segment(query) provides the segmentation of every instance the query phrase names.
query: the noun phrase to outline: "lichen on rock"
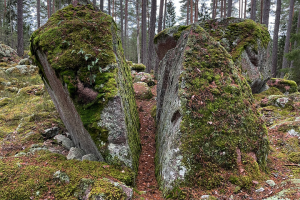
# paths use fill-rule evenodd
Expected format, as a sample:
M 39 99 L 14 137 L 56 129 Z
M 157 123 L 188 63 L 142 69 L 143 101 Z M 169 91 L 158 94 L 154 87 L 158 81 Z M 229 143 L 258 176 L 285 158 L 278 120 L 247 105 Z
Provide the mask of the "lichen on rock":
M 124 164 L 137 170 L 140 147 L 140 143 L 138 135 L 139 123 L 134 96 L 131 77 L 129 68 L 124 57 L 121 42 L 117 34 L 117 26 L 111 17 L 100 11 L 95 10 L 91 4 L 74 6 L 70 5 L 60 10 L 54 14 L 45 25 L 33 33 L 30 47 L 32 56 L 39 68 L 47 90 L 54 102 L 66 127 L 70 133 L 75 146 L 84 150 L 86 154 L 94 154 L 100 161 L 102 157 L 108 162 L 112 156 L 119 164 Z M 122 132 L 118 132 L 111 131 L 110 125 L 101 123 L 105 110 L 118 99 L 118 113 L 114 112 L 110 112 L 110 116 L 119 120 L 116 126 L 121 126 Z M 127 152 L 112 152 L 108 146 L 117 145 L 125 148 Z M 118 137 L 124 138 L 120 140 L 109 139 Z M 131 162 L 124 162 L 127 158 Z
M 266 83 L 271 76 L 270 67 L 271 69 L 270 48 L 270 43 L 271 39 L 268 31 L 266 27 L 249 19 L 225 18 L 227 19 L 221 19 L 209 20 L 200 24 L 208 33 L 226 49 L 231 56 L 236 66 L 240 67 L 242 71 L 242 75 L 246 78 L 251 88 L 253 93 L 259 93 L 267 89 Z
M 158 75 L 157 130 L 156 174 L 161 187 L 166 194 L 179 186 L 199 185 L 207 189 L 211 189 L 220 185 L 226 178 L 226 170 L 232 171 L 238 171 L 246 177 L 247 183 L 253 179 L 253 175 L 266 168 L 266 159 L 269 149 L 266 127 L 258 112 L 253 104 L 254 100 L 252 95 L 250 86 L 242 75 L 240 68 L 235 66 L 230 55 L 223 46 L 198 25 L 192 25 L 188 27 L 174 27 L 156 37 L 156 50 L 161 60 Z M 182 30 L 179 37 L 174 38 L 178 30 Z M 166 44 L 167 40 L 175 42 L 171 46 Z M 248 160 L 248 165 L 243 165 L 243 160 Z

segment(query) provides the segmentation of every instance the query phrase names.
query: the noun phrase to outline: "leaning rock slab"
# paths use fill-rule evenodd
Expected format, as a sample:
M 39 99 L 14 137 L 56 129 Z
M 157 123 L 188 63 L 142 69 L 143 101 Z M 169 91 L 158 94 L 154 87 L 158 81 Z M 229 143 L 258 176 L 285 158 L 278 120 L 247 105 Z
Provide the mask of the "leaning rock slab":
M 39 68 L 47 90 L 51 97 L 76 147 L 84 150 L 86 154 L 94 154 L 98 160 L 104 160 L 109 163 L 123 163 L 127 166 L 137 170 L 138 161 L 140 149 L 140 144 L 138 132 L 139 124 L 130 71 L 124 56 L 121 41 L 117 33 L 117 27 L 112 17 L 94 9 L 91 4 L 74 6 L 70 5 L 56 12 L 43 27 L 34 32 L 31 38 L 31 52 Z
M 234 65 L 231 55 L 213 38 L 202 28 L 198 24 L 189 26 L 178 26 L 165 30 L 155 37 L 157 55 L 161 59 L 158 73 L 157 118 L 157 135 L 156 142 L 157 146 L 156 165 L 156 170 L 161 187 L 167 192 L 173 189 L 176 185 L 187 186 L 191 183 L 196 183 L 208 189 L 219 186 L 226 178 L 220 169 L 233 169 L 243 171 L 251 177 L 250 168 L 260 174 L 258 164 L 265 169 L 269 148 L 266 127 L 254 105 L 254 100 L 251 93 L 251 89 L 246 80 L 241 74 L 239 68 Z M 249 162 L 249 167 L 241 168 L 242 158 Z
M 266 83 L 271 76 L 270 71 L 271 66 L 270 41 L 270 36 L 267 28 L 260 24 L 253 21 L 249 19 L 244 19 L 229 18 L 225 19 L 208 20 L 204 23 L 200 24 L 207 32 L 227 50 L 229 54 L 231 54 L 233 60 L 236 65 L 241 68 L 242 74 L 247 80 L 251 88 L 253 93 L 259 93 L 267 89 Z

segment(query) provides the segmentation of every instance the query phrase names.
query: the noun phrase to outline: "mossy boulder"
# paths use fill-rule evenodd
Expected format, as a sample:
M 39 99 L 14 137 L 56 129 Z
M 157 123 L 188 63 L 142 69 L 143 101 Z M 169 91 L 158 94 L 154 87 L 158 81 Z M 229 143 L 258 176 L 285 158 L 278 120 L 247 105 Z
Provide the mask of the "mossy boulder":
M 136 98 L 144 100 L 145 99 L 150 99 L 154 96 L 153 95 L 150 88 L 147 84 L 148 83 L 142 82 L 136 82 L 138 83 L 134 83 L 133 85 Z
M 47 23 L 32 34 L 30 48 L 32 57 L 38 66 L 46 88 L 52 99 L 76 147 L 83 149 L 86 154 L 93 154 L 100 160 L 104 160 L 109 163 L 129 166 L 136 171 L 138 166 L 138 161 L 140 149 L 140 142 L 138 134 L 139 123 L 130 71 L 124 56 L 121 42 L 117 32 L 118 28 L 112 17 L 100 11 L 95 10 L 91 4 L 77 6 L 70 5 L 53 14 Z
M 9 61 L 10 62 L 18 62 L 19 58 L 20 59 L 17 54 L 16 50 L 12 49 L 11 47 L 4 44 L 1 44 L 0 42 L 0 62 L 5 62 Z
M 132 63 L 131 70 L 133 70 L 139 72 L 145 71 L 146 67 L 144 64 L 140 63 L 136 64 L 135 62 L 133 65 Z
M 205 22 L 200 24 L 209 34 L 225 48 L 232 57 L 232 59 L 236 66 L 240 67 L 242 71 L 242 75 L 246 78 L 251 88 L 253 93 L 259 93 L 267 89 L 266 83 L 271 76 L 270 70 L 271 68 L 270 39 L 271 39 L 267 28 L 264 26 L 249 19 L 225 18 L 227 19 L 221 19 L 209 20 Z
M 297 92 L 298 91 L 298 87 L 296 82 L 292 80 L 288 80 L 279 78 L 271 78 L 268 82 L 268 84 L 269 86 L 278 88 L 281 92 L 286 94 L 293 93 Z
M 143 72 L 138 72 L 140 73 L 135 73 L 131 74 L 134 76 L 134 80 L 135 84 L 137 82 L 145 82 L 148 86 L 152 86 L 156 84 L 155 83 L 153 77 L 152 78 L 151 74 Z
M 158 75 L 157 116 L 157 133 L 156 174 L 160 185 L 166 193 L 177 187 L 199 185 L 207 189 L 211 189 L 226 181 L 226 171 L 241 171 L 248 174 L 245 179 L 252 181 L 254 173 L 257 173 L 266 168 L 266 160 L 269 150 L 269 145 L 266 127 L 259 113 L 256 109 L 250 86 L 242 75 L 240 67 L 235 66 L 231 56 L 224 47 L 200 26 L 195 24 L 188 27 L 181 28 L 179 26 L 169 29 L 156 37 L 156 50 L 161 59 Z M 174 45 L 167 45 L 166 41 L 174 41 Z M 242 160 L 249 160 L 245 166 Z M 177 36 L 180 31 L 180 37 Z

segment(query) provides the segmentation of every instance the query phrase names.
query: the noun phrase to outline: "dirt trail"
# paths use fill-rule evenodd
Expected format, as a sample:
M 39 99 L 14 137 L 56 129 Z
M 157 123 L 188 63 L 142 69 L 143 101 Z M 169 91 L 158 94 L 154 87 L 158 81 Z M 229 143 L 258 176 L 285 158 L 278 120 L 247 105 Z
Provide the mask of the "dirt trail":
M 158 183 L 157 183 L 155 175 L 155 164 L 154 160 L 156 151 L 155 142 L 155 134 L 156 130 L 155 126 L 155 122 L 151 115 L 151 110 L 156 104 L 156 86 L 152 88 L 152 93 L 155 95 L 149 100 L 142 100 L 138 99 L 136 100 L 138 108 L 141 127 L 140 130 L 140 136 L 142 148 L 142 151 L 140 155 L 139 162 L 138 176 L 137 177 L 136 184 L 139 191 L 146 191 L 146 193 L 141 195 L 136 195 L 136 199 L 140 199 L 142 196 L 145 200 L 149 200 L 153 199 L 158 200 L 163 199 L 161 191 L 159 191 Z

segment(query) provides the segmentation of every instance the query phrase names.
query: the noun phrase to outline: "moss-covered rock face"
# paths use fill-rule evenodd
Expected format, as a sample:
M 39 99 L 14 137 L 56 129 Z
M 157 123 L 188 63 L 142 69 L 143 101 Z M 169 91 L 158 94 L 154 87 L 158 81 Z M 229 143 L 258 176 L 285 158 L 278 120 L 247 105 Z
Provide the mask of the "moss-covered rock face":
M 138 135 L 139 123 L 134 96 L 131 77 L 129 68 L 124 57 L 121 42 L 117 35 L 117 26 L 110 16 L 95 10 L 92 5 L 88 4 L 75 6 L 70 5 L 59 11 L 54 14 L 45 25 L 33 33 L 30 47 L 32 56 L 40 69 L 40 73 L 45 83 L 47 90 L 54 102 L 66 127 L 70 133 L 76 146 L 81 148 L 87 153 L 91 153 L 104 160 L 109 163 L 123 164 L 137 170 L 138 160 L 140 149 L 140 143 Z
M 271 77 L 270 70 L 270 54 L 270 36 L 268 31 L 266 27 L 249 19 L 244 19 L 229 18 L 225 19 L 219 19 L 206 21 L 205 23 L 200 24 L 208 33 L 226 49 L 231 56 L 236 66 L 239 66 L 242 70 L 242 75 L 246 78 L 248 82 L 251 87 L 253 93 L 259 93 L 267 89 L 266 84 L 267 80 Z
M 167 52 L 160 63 L 158 80 L 157 129 L 157 138 L 156 173 L 161 187 L 167 192 L 179 186 L 200 185 L 208 189 L 219 186 L 227 178 L 224 171 L 229 170 L 240 171 L 247 183 L 252 181 L 255 176 L 253 175 L 266 167 L 266 157 L 269 151 L 266 127 L 254 105 L 251 90 L 246 80 L 241 74 L 241 70 L 233 64 L 231 55 L 212 37 L 202 28 L 198 25 L 193 25 L 181 31 L 179 39 L 174 38 L 180 27 L 175 27 L 155 38 L 157 46 L 167 38 L 176 41 L 176 45 L 172 48 L 160 50 Z
M 277 78 L 271 78 L 268 82 L 268 84 L 269 86 L 277 88 L 283 93 L 289 94 L 290 93 L 294 93 L 298 91 L 298 87 L 296 82 L 292 80 L 289 80 Z

